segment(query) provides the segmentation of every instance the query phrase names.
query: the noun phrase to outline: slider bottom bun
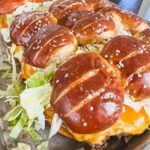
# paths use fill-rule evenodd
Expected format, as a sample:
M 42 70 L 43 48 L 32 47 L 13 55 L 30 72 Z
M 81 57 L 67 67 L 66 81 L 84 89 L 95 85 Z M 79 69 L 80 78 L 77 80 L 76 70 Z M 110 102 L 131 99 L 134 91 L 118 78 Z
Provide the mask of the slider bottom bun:
M 111 136 L 121 137 L 139 135 L 137 134 L 142 134 L 148 127 L 150 123 L 150 116 L 148 116 L 144 108 L 141 108 L 141 110 L 137 112 L 132 108 L 126 105 L 124 107 L 124 111 L 121 116 L 120 118 L 114 125 L 107 129 L 103 131 L 93 134 L 77 134 L 73 132 L 68 128 L 64 126 L 63 125 L 59 131 L 60 134 L 69 138 L 74 139 L 80 142 L 85 142 L 91 145 L 99 144 L 101 145 L 105 143 Z M 47 122 L 50 125 L 54 113 L 52 109 L 51 110 L 50 108 L 45 110 L 45 114 Z

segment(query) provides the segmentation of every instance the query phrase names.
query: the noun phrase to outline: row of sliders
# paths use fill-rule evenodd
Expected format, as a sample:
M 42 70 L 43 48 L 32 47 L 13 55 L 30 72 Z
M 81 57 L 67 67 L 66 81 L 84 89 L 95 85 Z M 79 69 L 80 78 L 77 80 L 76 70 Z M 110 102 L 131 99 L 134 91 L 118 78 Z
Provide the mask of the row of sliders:
M 86 134 L 101 132 L 111 127 L 119 120 L 122 113 L 123 113 L 124 101 L 124 93 L 128 94 L 136 100 L 140 100 L 150 98 L 150 49 L 149 36 L 150 30 L 148 27 L 148 23 L 134 14 L 124 11 L 110 3 L 100 0 L 58 0 L 52 4 L 48 12 L 33 12 L 21 14 L 16 17 L 10 28 L 11 39 L 15 44 L 24 46 L 25 49 L 22 61 L 32 66 L 39 68 L 45 68 L 53 62 L 59 64 L 74 53 L 80 45 L 99 43 L 104 42 L 104 46 L 102 50 L 100 50 L 99 54 L 90 52 L 77 55 L 71 58 L 63 64 L 58 67 L 55 76 L 53 83 L 53 90 L 51 100 L 51 102 L 55 112 L 61 117 L 65 125 L 75 133 Z

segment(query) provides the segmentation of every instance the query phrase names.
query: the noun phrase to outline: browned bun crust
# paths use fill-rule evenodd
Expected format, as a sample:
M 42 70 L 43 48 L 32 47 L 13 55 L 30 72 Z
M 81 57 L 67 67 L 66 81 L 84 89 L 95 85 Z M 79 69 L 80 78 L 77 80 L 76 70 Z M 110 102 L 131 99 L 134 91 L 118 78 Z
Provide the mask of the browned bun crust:
M 147 28 L 148 28 L 148 24 L 147 21 L 144 20 L 135 14 L 130 12 L 125 11 L 118 7 L 106 7 L 108 8 L 101 9 L 100 12 L 113 18 L 115 16 L 113 15 L 118 15 L 122 21 L 122 24 L 128 28 L 133 34 L 135 34 L 144 30 Z
M 49 25 L 42 27 L 35 35 L 29 46 L 26 50 L 24 54 L 23 59 L 24 62 L 36 67 L 40 68 L 44 68 L 50 64 L 52 62 L 59 63 L 67 57 L 71 55 L 76 49 L 77 45 L 77 43 L 76 39 L 73 34 L 70 30 L 62 26 L 58 25 Z
M 72 27 L 72 30 L 76 37 L 80 45 L 81 44 L 98 43 L 102 41 L 103 40 L 108 39 L 114 36 L 115 34 L 115 27 L 116 27 L 113 21 L 110 17 L 106 17 L 106 16 L 97 12 L 82 12 L 80 13 L 72 14 L 68 19 L 67 23 L 65 24 L 69 27 L 73 26 Z
M 114 7 L 116 6 L 112 3 L 105 0 L 86 0 L 86 1 L 89 6 L 91 10 L 97 11 L 103 9 L 103 8 L 112 7 L 113 6 Z
M 88 134 L 98 132 L 106 129 L 113 125 L 119 118 L 122 111 L 123 103 L 123 99 L 124 95 L 121 81 L 116 72 L 116 70 L 109 65 L 106 60 L 102 58 L 99 54 L 93 53 L 84 53 L 76 56 L 72 58 L 64 64 L 57 69 L 53 85 L 53 90 L 51 100 L 54 111 L 61 117 L 64 122 L 73 132 L 83 134 Z
M 80 11 L 82 12 L 78 12 L 70 14 L 67 19 L 65 25 L 67 27 L 70 29 L 74 27 L 73 26 L 80 20 L 83 19 L 88 16 L 89 16 L 95 12 L 91 11 Z
M 135 37 L 144 41 L 148 44 L 150 44 L 150 28 L 148 28 L 143 31 L 135 35 Z
M 34 38 L 35 33 L 39 30 L 44 26 L 48 25 L 49 24 L 55 24 L 57 23 L 57 19 L 50 13 L 46 12 L 38 12 L 34 11 L 36 12 L 29 12 L 21 14 L 16 16 L 15 19 L 12 24 L 10 28 L 10 33 L 11 41 L 19 45 L 28 46 L 29 46 L 29 43 L 32 38 L 33 36 Z
M 132 37 L 126 36 L 117 36 L 108 42 L 104 47 L 102 51 L 102 56 L 108 60 L 110 64 L 112 64 L 116 66 L 120 71 L 122 76 L 122 78 L 125 82 L 125 88 L 127 93 L 138 99 L 149 98 L 150 96 L 150 47 L 148 47 L 146 43 L 142 41 Z
M 82 11 L 89 10 L 89 8 L 87 4 L 86 4 L 84 0 L 58 0 L 52 4 L 49 9 L 50 12 L 58 19 L 59 23 L 64 24 L 64 23 L 68 16 L 72 13 L 74 13 Z

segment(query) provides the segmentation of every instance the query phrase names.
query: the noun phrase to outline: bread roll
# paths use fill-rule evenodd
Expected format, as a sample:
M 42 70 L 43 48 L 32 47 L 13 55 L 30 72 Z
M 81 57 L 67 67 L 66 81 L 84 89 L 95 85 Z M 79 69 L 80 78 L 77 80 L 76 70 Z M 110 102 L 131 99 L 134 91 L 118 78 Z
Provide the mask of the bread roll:
M 101 9 L 100 12 L 106 15 L 111 17 L 114 21 L 116 24 L 119 20 L 121 25 L 122 23 L 125 29 L 126 27 L 126 30 L 128 30 L 133 34 L 135 34 L 144 30 L 148 27 L 148 23 L 144 20 L 135 14 L 130 12 L 128 12 L 117 7 L 106 7 L 108 8 Z M 117 27 L 118 29 L 119 31 L 119 26 Z
M 120 70 L 122 78 L 123 81 L 124 79 L 124 87 L 127 93 L 139 100 L 140 99 L 150 98 L 150 47 L 144 42 L 135 38 L 128 36 L 117 36 L 108 42 L 104 47 L 102 51 L 102 56 L 108 60 L 110 64 L 114 65 Z
M 10 33 L 11 41 L 19 45 L 28 46 L 29 46 L 30 40 L 33 38 L 37 31 L 38 31 L 44 26 L 51 24 L 56 24 L 57 22 L 57 20 L 51 13 L 47 12 L 39 12 L 33 11 L 35 12 L 29 12 L 21 14 L 16 16 L 15 19 L 12 24 L 10 28 Z
M 50 6 L 49 11 L 58 19 L 59 23 L 64 24 L 66 19 L 67 19 L 68 16 L 72 13 L 79 12 L 85 10 L 89 10 L 89 8 L 86 2 L 86 0 L 58 0 L 56 1 Z
M 51 100 L 51 102 L 55 112 L 61 117 L 64 122 L 64 124 L 68 126 L 73 132 L 82 134 L 86 134 L 98 132 L 106 129 L 113 125 L 119 118 L 122 111 L 123 102 L 124 100 L 122 84 L 121 80 L 120 80 L 116 71 L 112 66 L 108 64 L 106 60 L 102 58 L 99 54 L 93 53 L 84 53 L 76 56 L 72 58 L 64 64 L 57 69 L 53 85 L 53 90 Z
M 87 4 L 88 4 L 90 9 L 96 11 L 100 10 L 104 8 L 111 7 L 111 6 L 115 7 L 116 6 L 112 3 L 105 0 L 86 0 Z
M 150 28 L 149 28 L 145 29 L 145 30 L 141 32 L 136 34 L 135 37 L 144 41 L 148 44 L 150 44 Z
M 23 61 L 28 64 L 39 68 L 43 68 L 47 67 L 50 63 L 54 62 L 55 63 L 59 63 L 66 59 L 68 57 L 75 51 L 77 47 L 77 43 L 76 39 L 73 34 L 70 30 L 62 26 L 58 25 L 48 25 L 43 27 L 36 33 L 29 46 L 26 50 L 23 57 Z
M 72 27 L 72 30 L 76 37 L 79 43 L 85 45 L 83 44 L 99 43 L 104 40 L 113 37 L 115 34 L 115 25 L 113 21 L 110 17 L 106 17 L 106 16 L 97 12 L 82 12 L 80 13 L 72 14 L 68 19 L 66 23 L 66 24 L 68 27 Z

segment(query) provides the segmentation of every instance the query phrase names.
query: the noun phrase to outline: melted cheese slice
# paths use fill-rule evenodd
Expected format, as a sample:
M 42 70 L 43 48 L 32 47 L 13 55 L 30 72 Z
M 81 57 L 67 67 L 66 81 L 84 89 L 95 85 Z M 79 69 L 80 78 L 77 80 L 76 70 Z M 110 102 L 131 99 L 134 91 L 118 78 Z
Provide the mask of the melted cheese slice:
M 119 120 L 111 127 L 101 132 L 93 134 L 77 134 L 73 132 L 69 129 L 62 126 L 59 132 L 59 133 L 70 138 L 76 139 L 77 141 L 86 142 L 90 144 L 103 144 L 108 138 L 112 136 L 131 135 L 135 135 L 142 134 L 148 127 L 150 123 L 150 117 L 145 110 L 145 109 L 143 106 L 137 113 L 137 109 L 133 109 L 133 106 L 130 107 L 130 106 L 125 105 L 124 107 L 124 111 L 121 116 Z M 49 122 L 50 123 L 51 123 L 51 119 L 53 115 L 53 110 L 49 109 L 46 109 L 45 111 L 45 115 Z
M 0 29 L 4 28 L 8 28 L 7 19 L 6 21 L 6 16 L 4 15 L 0 15 Z
M 68 129 L 71 134 L 76 140 L 81 141 L 88 142 L 86 143 L 93 144 L 103 144 L 108 138 L 112 136 L 129 135 L 135 135 L 143 133 L 148 127 L 148 126 L 150 123 L 150 118 L 145 111 L 145 109 L 143 108 L 138 112 L 135 111 L 135 110 L 128 106 L 125 106 L 125 109 L 121 117 L 113 126 L 109 128 L 104 131 L 94 134 L 78 134 L 74 133 Z

